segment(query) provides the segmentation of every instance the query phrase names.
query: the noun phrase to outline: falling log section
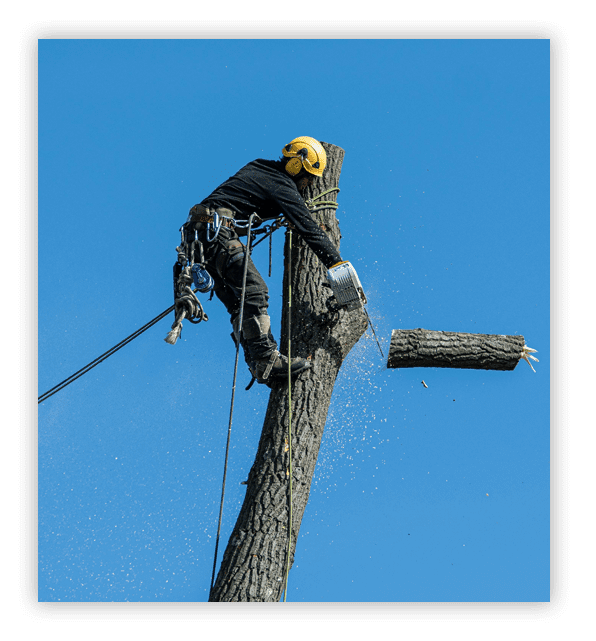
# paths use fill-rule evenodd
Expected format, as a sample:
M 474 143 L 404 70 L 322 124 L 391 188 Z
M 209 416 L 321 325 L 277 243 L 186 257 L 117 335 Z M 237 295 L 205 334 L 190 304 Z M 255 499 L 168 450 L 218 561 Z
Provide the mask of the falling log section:
M 533 351 L 525 345 L 524 337 L 519 335 L 494 335 L 436 331 L 419 328 L 406 330 L 393 330 L 391 340 L 387 364 L 387 368 L 429 367 L 498 370 L 513 370 L 522 358 L 530 364 L 528 357 L 538 360 L 528 354 Z

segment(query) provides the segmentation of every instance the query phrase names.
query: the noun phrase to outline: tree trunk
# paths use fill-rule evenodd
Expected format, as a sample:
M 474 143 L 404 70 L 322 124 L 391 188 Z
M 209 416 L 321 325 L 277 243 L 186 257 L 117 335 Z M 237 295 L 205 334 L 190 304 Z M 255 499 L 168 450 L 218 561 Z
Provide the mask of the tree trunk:
M 524 355 L 525 342 L 523 336 L 512 335 L 508 336 L 504 335 L 473 334 L 435 331 L 418 328 L 410 330 L 393 330 L 391 340 L 387 364 L 387 368 L 424 367 L 434 367 L 497 370 L 513 370 Z
M 292 563 L 300 526 L 308 498 L 335 381 L 343 360 L 368 327 L 366 316 L 362 310 L 329 312 L 325 302 L 332 292 L 325 285 L 326 269 L 296 233 L 292 233 L 292 249 L 290 253 L 286 231 L 283 310 L 280 350 L 287 354 L 288 340 L 288 267 L 291 272 L 292 303 L 291 308 L 291 334 L 292 356 L 312 358 L 312 367 L 292 382 L 291 444 L 288 429 L 288 384 L 284 383 L 272 389 L 255 460 L 248 477 L 246 496 L 223 557 L 219 572 L 209 601 L 278 602 L 283 592 L 288 564 L 288 534 L 291 528 L 289 551 L 289 567 Z M 306 196 L 311 197 L 338 185 L 345 150 L 322 142 L 327 154 L 328 165 L 323 177 L 315 180 Z M 312 215 L 338 248 L 341 236 L 334 209 L 328 208 Z M 292 455 L 292 520 L 290 529 L 290 451 Z M 324 196 L 324 200 L 335 200 L 336 191 Z

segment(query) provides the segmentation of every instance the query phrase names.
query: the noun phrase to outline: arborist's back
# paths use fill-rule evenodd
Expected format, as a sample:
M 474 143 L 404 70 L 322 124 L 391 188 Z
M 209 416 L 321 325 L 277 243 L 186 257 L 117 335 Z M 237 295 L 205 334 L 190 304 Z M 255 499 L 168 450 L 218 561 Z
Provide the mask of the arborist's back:
M 328 268 L 341 260 L 340 254 L 312 217 L 302 196 L 299 192 L 295 181 L 284 169 L 286 162 L 259 159 L 249 163 L 218 187 L 199 204 L 204 207 L 209 207 L 213 209 L 226 208 L 232 211 L 236 221 L 247 222 L 251 213 L 256 212 L 262 221 L 277 218 L 282 215 Z M 189 221 L 192 217 L 194 206 L 189 215 Z

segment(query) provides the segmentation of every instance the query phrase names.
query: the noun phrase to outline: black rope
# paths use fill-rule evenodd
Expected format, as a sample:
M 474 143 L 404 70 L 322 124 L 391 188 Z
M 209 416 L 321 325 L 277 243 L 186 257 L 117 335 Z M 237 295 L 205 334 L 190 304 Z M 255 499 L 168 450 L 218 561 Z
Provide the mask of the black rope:
M 383 359 L 385 358 L 384 355 L 383 351 L 380 344 L 373 325 L 369 315 L 368 312 L 365 307 L 363 307 L 373 334 L 378 346 Z
M 89 371 L 144 332 L 165 317 L 174 310 L 175 306 L 172 306 L 150 321 L 142 327 L 113 347 L 64 380 L 47 391 L 38 397 L 38 405 Z
M 249 218 L 246 251 L 245 257 L 238 327 L 238 332 L 233 379 L 231 403 L 225 457 L 219 516 L 214 555 L 210 592 L 210 599 L 212 594 L 214 585 L 218 550 L 221 529 L 225 490 L 230 442 L 235 395 L 238 364 L 239 358 L 240 340 L 242 332 L 242 327 L 248 265 L 250 259 L 251 243 L 251 230 L 253 218 L 257 215 L 254 212 Z

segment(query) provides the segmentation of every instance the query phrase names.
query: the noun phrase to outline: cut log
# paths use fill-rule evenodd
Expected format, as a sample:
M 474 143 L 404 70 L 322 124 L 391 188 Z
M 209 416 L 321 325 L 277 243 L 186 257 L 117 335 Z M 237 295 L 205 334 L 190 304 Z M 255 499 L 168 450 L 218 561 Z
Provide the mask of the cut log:
M 513 370 L 522 358 L 528 359 L 523 335 L 494 335 L 436 331 L 419 328 L 406 330 L 393 330 L 391 340 L 387 364 L 387 368 L 428 367 L 497 370 Z

